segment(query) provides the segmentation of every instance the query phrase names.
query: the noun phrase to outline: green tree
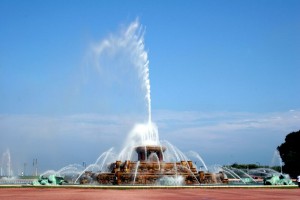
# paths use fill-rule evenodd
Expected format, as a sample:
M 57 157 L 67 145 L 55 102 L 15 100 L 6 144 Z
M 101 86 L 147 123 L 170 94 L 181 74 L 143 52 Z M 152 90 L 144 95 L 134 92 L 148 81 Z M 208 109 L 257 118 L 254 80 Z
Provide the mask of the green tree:
M 279 152 L 283 162 L 284 162 L 283 169 L 284 172 L 289 174 L 291 177 L 295 177 L 300 174 L 300 129 L 299 131 L 290 133 L 286 136 L 285 141 L 284 143 L 277 147 L 277 149 Z

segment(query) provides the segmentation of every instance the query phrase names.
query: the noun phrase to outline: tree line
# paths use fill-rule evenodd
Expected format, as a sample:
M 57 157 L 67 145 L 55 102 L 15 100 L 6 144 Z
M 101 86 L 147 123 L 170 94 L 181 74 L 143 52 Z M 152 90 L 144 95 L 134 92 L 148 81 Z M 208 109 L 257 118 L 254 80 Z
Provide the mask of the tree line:
M 282 173 L 289 174 L 291 178 L 295 178 L 300 175 L 300 130 L 296 132 L 292 132 L 287 135 L 286 134 L 285 140 L 282 144 L 277 147 L 277 149 L 279 153 L 283 163 L 283 166 L 265 166 L 254 164 L 241 164 L 235 163 L 229 166 L 231 167 L 239 169 L 247 169 L 266 168 L 270 168 L 275 170 L 279 172 L 284 172 Z

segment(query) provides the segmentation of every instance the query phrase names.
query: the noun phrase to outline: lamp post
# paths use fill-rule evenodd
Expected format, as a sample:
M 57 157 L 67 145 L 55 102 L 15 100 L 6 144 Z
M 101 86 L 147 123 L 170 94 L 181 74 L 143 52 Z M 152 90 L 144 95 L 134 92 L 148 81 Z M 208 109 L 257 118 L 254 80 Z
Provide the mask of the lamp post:
M 38 176 L 38 165 L 37 161 L 38 163 L 37 157 L 35 161 L 36 171 L 36 176 Z
M 33 176 L 37 176 L 38 172 L 37 159 L 36 157 L 34 160 L 33 158 Z

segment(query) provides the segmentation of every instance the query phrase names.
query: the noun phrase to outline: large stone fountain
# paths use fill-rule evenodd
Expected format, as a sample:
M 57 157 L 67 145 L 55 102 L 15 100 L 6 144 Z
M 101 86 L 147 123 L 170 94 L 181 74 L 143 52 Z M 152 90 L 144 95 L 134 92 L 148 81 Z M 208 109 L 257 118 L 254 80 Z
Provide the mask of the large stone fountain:
M 169 185 L 176 184 L 190 185 L 201 184 L 226 183 L 229 181 L 222 172 L 216 173 L 210 173 L 202 171 L 197 171 L 197 170 L 192 161 L 168 162 L 164 162 L 164 153 L 167 149 L 163 146 L 148 145 L 150 146 L 139 146 L 135 147 L 135 150 L 138 155 L 138 160 L 136 161 L 127 160 L 123 162 L 119 161 L 109 164 L 108 168 L 110 172 L 100 173 L 102 172 L 97 173 L 86 171 L 84 175 L 80 179 L 81 184 L 89 183 L 92 181 L 96 181 L 100 184 L 111 185 L 151 185 L 160 184 L 160 183 Z M 166 184 L 165 181 L 169 181 Z
M 136 20 L 123 32 L 119 36 L 107 38 L 100 43 L 94 56 L 99 60 L 99 64 L 107 60 L 107 54 L 111 55 L 113 59 L 117 59 L 128 57 L 130 61 L 127 66 L 132 66 L 137 72 L 139 81 L 141 81 L 141 88 L 144 93 L 148 112 L 148 123 L 144 124 L 137 124 L 125 142 L 125 147 L 118 156 L 109 162 L 103 161 L 98 171 L 90 170 L 86 169 L 79 179 L 81 183 L 88 183 L 95 181 L 101 184 L 114 184 L 118 185 L 127 184 L 156 184 L 162 181 L 173 179 L 176 181 L 181 180 L 182 184 L 194 184 L 207 183 L 226 182 L 226 179 L 222 173 L 209 173 L 199 170 L 184 156 L 181 158 L 177 155 L 173 148 L 168 148 L 160 142 L 156 126 L 152 123 L 150 86 L 149 71 L 149 63 L 147 51 L 145 50 L 143 29 Z M 168 157 L 168 151 L 175 152 L 175 159 Z M 137 159 L 131 156 L 137 153 Z M 125 58 L 121 63 L 128 61 Z M 124 55 L 119 58 L 119 54 Z M 122 65 L 121 67 L 127 67 Z

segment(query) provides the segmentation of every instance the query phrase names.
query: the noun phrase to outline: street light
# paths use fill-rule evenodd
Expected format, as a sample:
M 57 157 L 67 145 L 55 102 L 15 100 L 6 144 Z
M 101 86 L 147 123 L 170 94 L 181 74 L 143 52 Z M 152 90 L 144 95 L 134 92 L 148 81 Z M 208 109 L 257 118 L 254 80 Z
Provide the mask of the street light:
M 33 160 L 33 176 L 37 176 L 38 172 L 38 164 L 37 166 L 38 162 L 37 158 L 36 158 L 34 159 Z

